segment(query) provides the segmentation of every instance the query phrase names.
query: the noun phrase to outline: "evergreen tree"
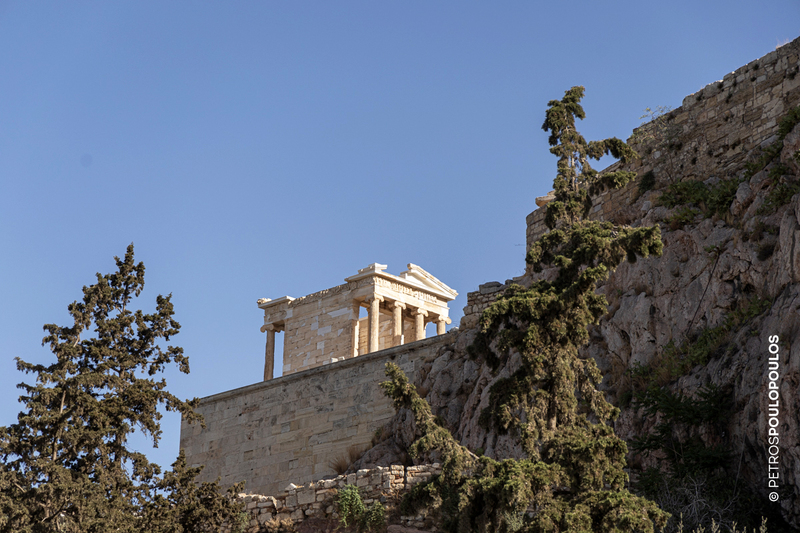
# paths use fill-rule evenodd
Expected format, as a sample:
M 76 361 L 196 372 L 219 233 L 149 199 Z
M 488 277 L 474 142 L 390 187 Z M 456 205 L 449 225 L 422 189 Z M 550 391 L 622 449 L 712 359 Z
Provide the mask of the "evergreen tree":
M 556 197 L 548 206 L 546 221 L 548 227 L 553 228 L 558 220 L 565 220 L 570 223 L 574 223 L 586 217 L 591 207 L 591 198 L 606 188 L 619 188 L 635 177 L 635 173 L 623 171 L 607 172 L 600 174 L 589 165 L 589 159 L 599 160 L 603 155 L 611 155 L 625 163 L 637 157 L 636 152 L 624 142 L 616 138 L 587 142 L 575 128 L 575 118 L 584 119 L 585 114 L 580 103 L 584 93 L 584 88 L 579 86 L 569 89 L 562 100 L 553 100 L 549 102 L 545 121 L 541 129 L 551 132 L 548 141 L 551 146 L 550 152 L 559 158 L 554 186 Z
M 575 128 L 575 118 L 585 117 L 580 102 L 584 88 L 574 86 L 561 101 L 550 101 L 543 129 L 550 132 L 551 152 L 559 157 L 557 177 L 554 182 L 556 197 L 547 207 L 547 224 L 552 230 L 532 245 L 526 259 L 536 273 L 553 266 L 556 270 L 531 283 L 530 287 L 512 286 L 482 314 L 479 331 L 470 353 L 497 372 L 508 364 L 513 353 L 519 355 L 520 364 L 490 389 L 490 404 L 480 416 L 485 427 L 516 436 L 527 456 L 524 460 L 477 458 L 459 444 L 431 415 L 428 406 L 398 368 L 391 365 L 386 370 L 391 379 L 382 385 L 397 407 L 411 408 L 422 437 L 411 448 L 412 455 L 435 450 L 442 458 L 443 474 L 412 492 L 406 506 L 432 505 L 440 511 L 444 528 L 449 531 L 614 532 L 651 531 L 663 527 L 668 516 L 652 502 L 628 493 L 624 469 L 627 447 L 609 425 L 619 413 L 597 388 L 603 378 L 594 360 L 580 356 L 579 348 L 589 340 L 587 328 L 606 312 L 608 303 L 604 296 L 595 293 L 596 286 L 623 261 L 662 253 L 659 227 L 632 228 L 615 226 L 611 223 L 586 220 L 593 195 L 607 187 L 621 187 L 636 175 L 630 172 L 596 173 L 587 162 L 608 153 L 625 161 L 635 157 L 633 150 L 617 138 L 587 143 Z
M 83 288 L 83 300 L 67 306 L 74 323 L 70 326 L 44 325 L 47 336 L 43 339 L 57 359 L 50 365 L 33 364 L 17 359 L 18 370 L 37 375 L 35 384 L 21 383 L 23 409 L 16 424 L 0 428 L 0 532 L 139 532 L 217 531 L 223 520 L 235 522 L 239 509 L 230 498 L 219 493 L 217 484 L 195 485 L 193 479 L 200 470 L 187 468 L 181 454 L 172 471 L 159 478 L 160 468 L 128 446 L 128 437 L 137 428 L 157 445 L 161 435 L 159 406 L 179 412 L 190 421 L 201 419 L 193 410 L 197 400 L 183 401 L 166 391 L 166 380 L 154 377 L 174 362 L 184 374 L 189 372 L 188 359 L 180 347 L 160 345 L 160 341 L 168 342 L 179 331 L 170 297 L 157 296 L 155 312 L 130 311 L 131 302 L 144 288 L 144 264 L 135 264 L 132 244 L 123 259 L 116 258 L 117 273 L 97 276 L 96 284 Z

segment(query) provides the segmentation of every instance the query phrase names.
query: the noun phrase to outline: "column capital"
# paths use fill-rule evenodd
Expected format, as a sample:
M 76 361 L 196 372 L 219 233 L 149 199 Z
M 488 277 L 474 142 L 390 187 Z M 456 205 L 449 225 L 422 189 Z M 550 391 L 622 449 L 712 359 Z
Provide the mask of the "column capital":
M 276 331 L 277 331 L 277 327 L 273 324 L 264 324 L 260 329 L 261 332 Z
M 443 335 L 446 331 L 446 324 L 452 323 L 450 318 L 441 315 L 435 317 L 437 329 L 437 335 Z
M 370 303 L 375 300 L 379 302 L 383 302 L 384 301 L 384 297 L 380 295 L 376 294 L 372 294 L 374 295 L 367 296 L 364 300 L 365 303 Z
M 412 314 L 416 315 L 420 315 L 424 317 L 428 317 L 428 311 L 425 310 L 421 308 L 416 308 L 412 310 Z
M 392 304 L 393 308 L 403 310 L 407 308 L 407 306 L 405 303 L 397 301 L 393 301 Z

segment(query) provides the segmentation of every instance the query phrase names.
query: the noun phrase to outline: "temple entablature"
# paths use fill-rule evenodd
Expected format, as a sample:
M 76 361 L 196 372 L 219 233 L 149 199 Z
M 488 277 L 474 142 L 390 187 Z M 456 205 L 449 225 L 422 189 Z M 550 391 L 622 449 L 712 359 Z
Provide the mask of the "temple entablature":
M 264 376 L 265 381 L 272 378 L 276 333 L 284 331 L 282 376 L 425 338 L 425 325 L 435 322 L 437 335 L 445 333 L 446 325 L 450 323 L 448 302 L 454 300 L 458 293 L 418 266 L 411 263 L 399 276 L 385 272 L 386 265 L 374 263 L 347 278 L 344 284 L 296 299 L 288 296 L 275 299 L 262 298 L 258 300 L 258 307 L 264 311 L 264 324 L 260 330 L 267 333 Z M 360 317 L 362 307 L 366 310 L 366 316 Z

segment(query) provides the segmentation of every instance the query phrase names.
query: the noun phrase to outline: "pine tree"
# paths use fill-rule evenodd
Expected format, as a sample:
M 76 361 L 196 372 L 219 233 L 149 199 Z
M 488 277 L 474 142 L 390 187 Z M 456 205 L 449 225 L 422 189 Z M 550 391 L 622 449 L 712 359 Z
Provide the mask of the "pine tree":
M 609 305 L 604 296 L 595 293 L 596 286 L 626 258 L 630 261 L 662 253 L 659 227 L 630 228 L 586 219 L 593 195 L 607 187 L 621 187 L 636 174 L 622 171 L 599 175 L 587 162 L 608 153 L 625 161 L 635 158 L 635 152 L 617 138 L 587 143 L 575 128 L 575 118 L 585 118 L 580 102 L 584 88 L 572 87 L 561 100 L 550 101 L 543 129 L 550 132 L 551 152 L 560 158 L 554 184 L 557 198 L 547 206 L 547 224 L 552 230 L 532 245 L 526 259 L 536 273 L 553 266 L 556 271 L 531 283 L 530 287 L 510 286 L 501 298 L 483 312 L 471 355 L 498 372 L 518 353 L 520 364 L 490 388 L 490 404 L 480 417 L 486 428 L 513 434 L 528 457 L 524 460 L 477 458 L 459 444 L 430 416 L 430 409 L 396 366 L 386 368 L 390 380 L 382 385 L 397 407 L 411 408 L 421 437 L 409 451 L 418 454 L 435 450 L 443 460 L 443 474 L 411 494 L 407 506 L 432 505 L 441 513 L 443 527 L 448 531 L 615 532 L 651 531 L 663 527 L 668 516 L 652 502 L 631 494 L 625 489 L 627 475 L 624 470 L 627 447 L 608 424 L 618 416 L 618 409 L 609 404 L 597 387 L 603 378 L 594 360 L 581 356 L 578 349 L 588 341 L 588 326 L 598 321 Z
M 47 334 L 43 340 L 57 358 L 49 365 L 27 363 L 17 358 L 18 370 L 37 375 L 35 384 L 21 383 L 23 409 L 16 424 L 0 428 L 0 532 L 59 532 L 216 531 L 223 520 L 235 521 L 239 508 L 213 484 L 194 485 L 193 479 L 200 470 L 187 468 L 181 457 L 162 479 L 160 468 L 128 445 L 128 438 L 135 429 L 143 432 L 157 445 L 161 435 L 159 406 L 180 413 L 189 420 L 200 420 L 193 410 L 197 400 L 184 401 L 167 392 L 165 380 L 154 377 L 174 363 L 184 374 L 189 372 L 188 359 L 179 346 L 161 346 L 178 333 L 180 326 L 175 320 L 171 296 L 157 296 L 155 313 L 147 314 L 129 309 L 134 297 L 138 297 L 144 286 L 144 264 L 135 264 L 132 244 L 123 259 L 116 258 L 117 273 L 97 276 L 96 284 L 83 288 L 83 300 L 67 306 L 74 323 L 70 326 L 44 325 Z M 200 528 L 197 516 L 204 517 Z

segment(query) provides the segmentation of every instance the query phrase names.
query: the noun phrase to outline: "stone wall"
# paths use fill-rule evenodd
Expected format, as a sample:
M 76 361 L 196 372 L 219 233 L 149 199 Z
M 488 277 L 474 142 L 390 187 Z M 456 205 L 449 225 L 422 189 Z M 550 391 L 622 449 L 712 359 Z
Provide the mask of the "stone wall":
M 460 323 L 460 328 L 472 328 L 476 327 L 483 311 L 498 298 L 513 280 L 507 280 L 505 285 L 498 282 L 490 282 L 480 285 L 478 291 L 468 293 L 467 298 L 467 304 L 464 308 L 463 313 L 464 313 Z
M 358 305 L 354 305 L 351 294 L 351 288 L 346 284 L 294 300 L 291 304 L 292 320 L 285 320 L 283 374 L 285 375 L 337 361 L 337 354 L 340 358 L 351 356 L 353 352 L 351 329 L 352 320 L 358 318 Z
M 661 184 L 683 178 L 705 180 L 712 177 L 723 178 L 741 171 L 745 162 L 756 157 L 760 149 L 769 145 L 775 138 L 775 126 L 782 116 L 800 103 L 800 37 L 759 59 L 755 60 L 684 98 L 681 106 L 668 113 L 660 124 L 649 123 L 637 129 L 629 140 L 642 158 L 623 169 L 636 171 L 639 177 L 652 170 Z M 620 189 L 596 196 L 590 215 L 591 219 L 627 223 L 632 217 L 625 210 L 638 195 L 638 187 L 635 181 Z M 544 221 L 546 208 L 539 208 L 527 216 L 527 247 L 547 230 Z M 621 168 L 617 163 L 606 170 Z
M 182 422 L 180 447 L 186 451 L 188 465 L 206 465 L 198 480 L 212 481 L 219 477 L 226 487 L 244 479 L 247 490 L 264 494 L 275 494 L 291 482 L 305 482 L 335 474 L 329 463 L 346 455 L 350 448 L 363 449 L 369 447 L 375 431 L 394 415 L 394 408 L 379 388 L 379 382 L 385 381 L 384 366 L 387 361 L 392 361 L 400 366 L 412 381 L 419 366 L 433 359 L 441 346 L 453 342 L 453 333 L 438 336 L 249 386 L 202 399 L 197 411 L 204 416 L 207 428 Z
M 291 484 L 275 496 L 266 496 L 258 494 L 239 494 L 237 499 L 245 504 L 245 509 L 248 516 L 248 533 L 258 532 L 267 522 L 291 519 L 295 525 L 308 520 L 321 520 L 338 523 L 339 519 L 337 504 L 338 490 L 348 485 L 357 486 L 367 507 L 378 501 L 385 507 L 387 516 L 397 516 L 392 522 L 413 527 L 426 527 L 425 516 L 403 516 L 396 513 L 400 501 L 403 495 L 418 483 L 429 480 L 432 476 L 441 472 L 441 468 L 439 464 L 406 467 L 399 465 L 360 470 L 356 473 L 325 479 L 299 486 Z M 222 533 L 230 533 L 231 527 L 223 528 Z

